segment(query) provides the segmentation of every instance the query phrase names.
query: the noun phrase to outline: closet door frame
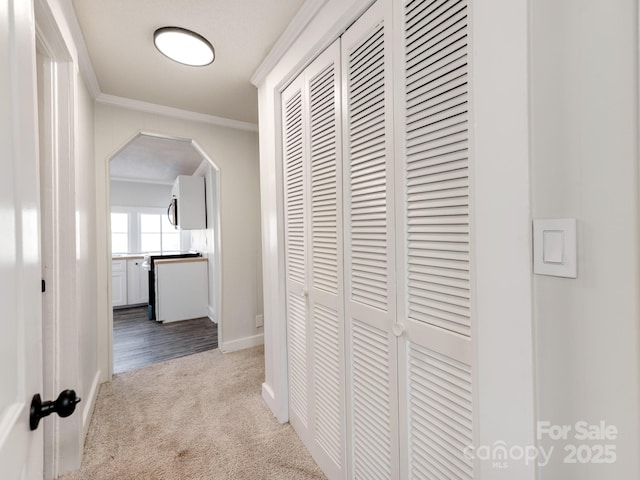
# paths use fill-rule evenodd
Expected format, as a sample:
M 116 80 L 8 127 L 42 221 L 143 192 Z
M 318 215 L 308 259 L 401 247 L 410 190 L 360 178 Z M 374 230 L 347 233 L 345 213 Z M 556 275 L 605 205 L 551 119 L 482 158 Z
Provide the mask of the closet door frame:
M 487 0 L 471 3 L 473 45 L 471 55 L 472 94 L 474 135 L 471 139 L 475 165 L 473 222 L 477 225 L 471 259 L 475 266 L 474 283 L 478 346 L 476 356 L 480 386 L 478 411 L 480 420 L 477 426 L 478 442 L 485 446 L 501 440 L 510 445 L 535 445 L 534 383 L 532 353 L 531 235 L 529 197 L 528 13 L 527 0 Z M 284 265 L 284 219 L 282 189 L 282 162 L 280 94 L 308 63 L 338 37 L 372 2 L 368 0 L 357 0 L 353 2 L 329 1 L 294 22 L 289 34 L 274 54 L 272 62 L 254 82 L 259 87 L 261 188 L 262 194 L 263 275 L 265 292 L 265 344 L 266 378 L 263 388 L 263 398 L 280 421 L 288 421 L 287 383 Z M 498 471 L 485 463 L 478 472 L 481 478 L 513 478 L 513 469 Z M 517 472 L 518 478 L 534 479 L 535 465 Z

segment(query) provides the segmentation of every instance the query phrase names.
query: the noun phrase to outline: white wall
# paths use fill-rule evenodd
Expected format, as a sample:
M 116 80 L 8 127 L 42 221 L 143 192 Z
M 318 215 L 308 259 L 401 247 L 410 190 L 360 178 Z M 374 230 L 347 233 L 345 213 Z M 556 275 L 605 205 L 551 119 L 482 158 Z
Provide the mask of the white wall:
M 263 311 L 259 292 L 262 288 L 261 273 L 256 271 L 260 245 L 259 182 L 257 136 L 255 132 L 216 126 L 207 123 L 148 113 L 121 107 L 97 103 L 96 108 L 96 145 L 95 152 L 97 184 L 97 221 L 99 243 L 98 248 L 97 265 L 102 293 L 98 301 L 102 307 L 99 322 L 103 338 L 108 337 L 108 300 L 106 292 L 110 284 L 107 280 L 108 270 L 106 263 L 108 255 L 106 214 L 109 210 L 107 160 L 140 131 L 176 137 L 193 139 L 220 169 L 221 192 L 222 316 L 223 331 L 220 341 L 221 348 L 231 350 L 262 342 L 261 332 L 255 327 L 255 316 Z M 108 365 L 109 351 L 101 351 L 101 361 Z
M 615 464 L 568 464 L 564 462 L 566 443 L 580 444 L 570 432 L 568 442 L 551 442 L 546 435 L 540 444 L 547 449 L 555 445 L 558 450 L 549 465 L 538 470 L 540 480 L 604 480 L 640 478 L 640 427 L 638 415 L 640 410 L 639 314 L 638 229 L 638 14 L 636 1 L 535 0 L 531 2 L 532 48 L 531 96 L 532 100 L 532 196 L 534 217 L 543 218 L 573 217 L 578 219 L 578 279 L 538 276 L 534 280 L 538 420 L 570 426 L 581 420 L 594 424 L 603 421 L 619 430 L 618 439 L 590 442 L 615 445 L 617 457 Z
M 171 199 L 171 185 L 156 184 L 135 182 L 111 180 L 110 185 L 111 191 L 110 200 L 111 206 L 132 207 L 152 207 L 167 208 Z

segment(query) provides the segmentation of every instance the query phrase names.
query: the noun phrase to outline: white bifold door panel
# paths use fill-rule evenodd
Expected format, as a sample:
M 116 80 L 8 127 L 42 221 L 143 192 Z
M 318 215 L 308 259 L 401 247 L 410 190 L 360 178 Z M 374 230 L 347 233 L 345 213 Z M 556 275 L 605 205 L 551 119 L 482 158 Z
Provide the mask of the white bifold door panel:
M 282 93 L 283 156 L 290 422 L 330 479 L 474 479 L 474 464 L 463 452 L 474 444 L 475 348 L 471 307 L 469 135 L 468 0 L 378 0 Z
M 470 280 L 468 47 L 468 22 L 467 1 L 444 1 L 405 1 L 402 19 L 402 69 L 397 72 L 402 81 L 396 109 L 400 124 L 396 138 L 397 233 L 398 319 L 404 332 L 399 343 L 402 461 L 408 470 L 402 477 L 473 479 L 473 462 L 463 454 L 466 447 L 473 444 L 472 373 L 473 344 L 472 339 Z
M 315 60 L 283 94 L 283 129 L 287 294 L 287 323 L 289 356 L 290 421 L 323 470 L 335 478 L 344 477 L 345 442 L 344 385 L 344 336 L 342 296 L 342 242 L 340 137 L 341 133 L 339 112 L 340 90 L 340 51 L 338 42 Z
M 342 36 L 342 65 L 346 86 L 343 96 L 343 115 L 345 119 L 343 173 L 344 177 L 345 319 L 346 324 L 349 430 L 350 477 L 372 480 L 398 478 L 398 454 L 396 338 L 392 332 L 396 311 L 395 293 L 394 200 L 392 89 L 391 48 L 391 2 L 377 2 Z

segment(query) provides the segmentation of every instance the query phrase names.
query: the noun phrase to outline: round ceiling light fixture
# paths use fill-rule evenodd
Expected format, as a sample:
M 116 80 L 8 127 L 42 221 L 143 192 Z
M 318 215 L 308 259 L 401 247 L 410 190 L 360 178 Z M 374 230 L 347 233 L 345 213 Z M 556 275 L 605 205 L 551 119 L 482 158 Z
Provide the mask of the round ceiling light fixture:
M 215 58 L 215 52 L 211 43 L 202 36 L 192 31 L 178 27 L 164 27 L 157 29 L 154 33 L 154 43 L 157 49 L 165 56 L 175 61 L 186 65 L 195 66 L 205 66 L 211 64 Z

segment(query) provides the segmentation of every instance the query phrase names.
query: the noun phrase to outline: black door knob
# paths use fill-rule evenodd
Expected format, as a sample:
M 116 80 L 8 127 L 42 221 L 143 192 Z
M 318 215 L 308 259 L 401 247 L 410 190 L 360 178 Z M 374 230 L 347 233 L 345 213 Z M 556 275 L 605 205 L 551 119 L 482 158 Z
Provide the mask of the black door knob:
M 38 427 L 40 419 L 49 415 L 55 411 L 60 417 L 66 417 L 72 414 L 75 410 L 76 404 L 80 402 L 81 398 L 77 397 L 74 390 L 63 390 L 55 401 L 50 401 L 42 402 L 41 398 L 39 394 L 33 395 L 30 411 L 30 429 L 34 430 Z

